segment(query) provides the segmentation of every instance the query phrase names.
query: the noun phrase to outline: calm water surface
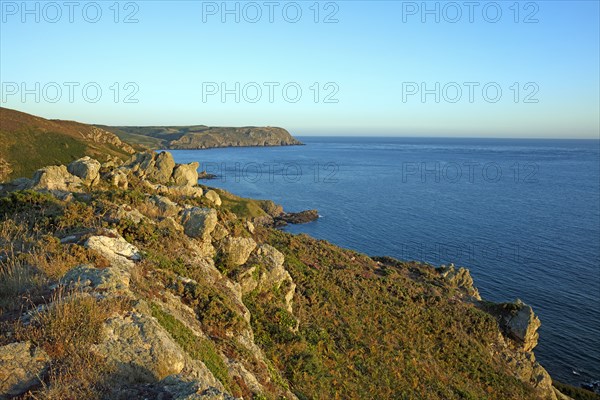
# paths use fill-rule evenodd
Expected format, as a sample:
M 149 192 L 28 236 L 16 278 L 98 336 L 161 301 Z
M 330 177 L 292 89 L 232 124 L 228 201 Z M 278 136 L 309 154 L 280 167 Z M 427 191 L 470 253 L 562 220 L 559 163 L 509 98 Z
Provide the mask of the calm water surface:
M 172 152 L 177 162 L 200 161 L 201 167 L 220 176 L 206 183 L 246 197 L 271 199 L 293 212 L 316 207 L 322 216 L 317 222 L 287 228 L 293 233 L 303 232 L 372 255 L 388 255 L 403 259 L 416 259 L 438 265 L 451 262 L 469 268 L 483 297 L 493 301 L 511 301 L 518 298 L 533 306 L 542 321 L 536 356 L 554 378 L 574 384 L 600 378 L 600 207 L 599 140 L 539 140 L 303 137 L 304 146 L 261 148 L 234 148 Z

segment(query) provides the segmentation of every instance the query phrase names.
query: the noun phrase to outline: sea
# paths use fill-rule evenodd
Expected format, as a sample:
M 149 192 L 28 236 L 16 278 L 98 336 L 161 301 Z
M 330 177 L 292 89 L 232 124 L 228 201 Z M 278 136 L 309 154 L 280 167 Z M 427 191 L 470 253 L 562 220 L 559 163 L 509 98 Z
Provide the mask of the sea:
M 535 351 L 538 360 L 555 379 L 574 385 L 600 380 L 600 140 L 356 137 L 314 137 L 299 137 L 305 146 L 231 148 L 171 151 L 178 163 L 198 161 L 201 169 L 217 176 L 203 184 L 227 190 L 240 196 L 273 200 L 290 212 L 316 208 L 321 216 L 316 222 L 286 227 L 289 232 L 302 233 L 371 255 L 386 255 L 405 260 L 417 260 L 437 265 L 452 263 L 469 268 L 482 297 L 487 300 L 502 302 L 519 299 L 532 306 L 542 322 L 539 343 Z

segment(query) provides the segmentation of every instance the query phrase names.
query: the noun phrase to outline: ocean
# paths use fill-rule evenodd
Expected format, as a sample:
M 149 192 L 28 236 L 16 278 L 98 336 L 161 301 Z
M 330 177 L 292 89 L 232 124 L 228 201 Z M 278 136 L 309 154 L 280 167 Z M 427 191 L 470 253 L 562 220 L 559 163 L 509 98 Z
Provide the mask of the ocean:
M 518 298 L 531 305 L 541 320 L 540 341 L 534 353 L 553 378 L 575 385 L 600 379 L 600 141 L 592 140 L 330 137 L 300 137 L 306 146 L 171 151 L 176 161 L 182 163 L 195 161 L 218 178 L 202 183 L 225 189 L 240 196 L 273 200 L 289 211 L 318 208 L 321 217 L 317 222 L 285 228 L 290 232 L 303 233 L 372 255 L 387 255 L 406 260 L 419 260 L 436 265 L 452 263 L 469 268 L 483 298 L 492 301 L 512 301 Z

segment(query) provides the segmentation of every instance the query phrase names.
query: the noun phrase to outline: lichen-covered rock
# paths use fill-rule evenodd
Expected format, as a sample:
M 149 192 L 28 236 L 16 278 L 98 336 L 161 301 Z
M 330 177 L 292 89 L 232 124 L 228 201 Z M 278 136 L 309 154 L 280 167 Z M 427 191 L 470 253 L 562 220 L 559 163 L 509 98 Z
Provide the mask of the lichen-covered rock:
M 35 172 L 31 184 L 31 189 L 38 190 L 58 191 L 69 192 L 80 190 L 83 181 L 78 177 L 71 174 L 64 165 L 60 166 L 51 166 L 43 168 Z
M 0 398 L 8 398 L 20 395 L 40 385 L 50 363 L 50 359 L 44 350 L 38 347 L 34 347 L 30 341 L 9 344 L 0 348 Z
M 88 288 L 100 291 L 114 292 L 117 291 L 126 291 L 129 289 L 130 277 L 129 273 L 118 268 L 96 268 L 92 265 L 80 265 L 67 272 L 60 281 L 66 285 L 74 285 L 80 288 Z
M 167 195 L 187 197 L 198 198 L 202 197 L 203 193 L 202 188 L 195 186 L 177 186 L 167 187 L 163 186 L 160 188 L 158 188 L 158 193 Z
M 175 165 L 175 163 L 171 154 L 167 152 L 162 152 L 158 154 L 151 152 L 146 152 L 144 153 L 138 153 L 132 156 L 121 168 L 125 171 L 129 171 L 142 178 L 158 183 L 166 184 L 170 181 Z
M 181 164 L 176 166 L 173 171 L 172 176 L 172 180 L 175 185 L 182 186 L 192 186 L 197 185 L 198 181 L 198 172 L 197 170 L 199 166 L 199 162 L 193 162 L 189 164 Z
M 223 391 L 223 389 L 211 386 L 207 388 L 204 382 L 197 380 L 188 380 L 183 377 L 176 375 L 167 377 L 160 382 L 160 386 L 166 390 L 171 395 L 173 400 L 236 400 L 236 398 Z
M 177 232 L 183 232 L 184 230 L 182 225 L 178 223 L 175 219 L 171 217 L 167 217 L 162 220 L 158 223 L 158 227 L 162 229 L 165 229 Z
M 221 243 L 221 250 L 224 254 L 225 260 L 228 265 L 237 266 L 244 264 L 248 259 L 253 250 L 256 248 L 256 242 L 252 238 L 232 237 L 226 237 Z
M 168 198 L 163 196 L 158 195 L 154 195 L 150 197 L 150 202 L 151 202 L 158 207 L 164 217 L 173 217 L 177 215 L 182 208 L 176 203 L 172 201 Z
M 100 162 L 87 156 L 70 163 L 67 167 L 68 172 L 75 176 L 79 177 L 86 186 L 93 186 L 98 183 L 100 177 L 99 173 L 101 166 Z
M 111 262 L 111 265 L 127 268 L 133 267 L 133 261 L 141 260 L 141 255 L 138 249 L 129 243 L 115 231 L 108 231 L 106 236 L 93 236 L 87 239 L 84 246 L 98 252 L 108 260 Z
M 186 355 L 182 350 L 158 323 L 155 319 L 144 314 L 133 312 L 126 315 L 113 317 L 107 320 L 104 325 L 104 340 L 99 344 L 94 346 L 94 350 L 105 357 L 109 364 L 116 368 L 116 374 L 120 380 L 132 382 L 152 382 L 162 379 L 168 375 L 181 373 L 186 364 Z
M 204 195 L 205 197 L 215 205 L 217 206 L 221 206 L 222 205 L 222 201 L 220 197 L 216 191 L 212 190 L 208 190 Z
M 474 287 L 474 282 L 469 270 L 461 267 L 457 270 L 453 263 L 448 266 L 442 265 L 438 270 L 443 278 L 450 284 L 465 291 L 467 294 L 477 300 L 481 300 L 481 298 L 477 288 Z
M 507 333 L 509 337 L 521 344 L 524 351 L 528 352 L 537 346 L 539 335 L 537 331 L 541 325 L 539 318 L 535 314 L 530 306 L 523 303 L 519 300 L 514 303 L 518 311 L 503 316 L 503 320 L 501 321 L 501 325 Z
M 104 178 L 113 186 L 119 189 L 126 190 L 129 185 L 128 178 L 125 172 L 118 170 L 111 170 Z
M 288 271 L 284 267 L 285 256 L 275 248 L 267 244 L 263 244 L 258 247 L 255 253 L 249 261 L 250 268 L 239 275 L 237 279 L 241 286 L 243 293 L 247 293 L 256 289 L 263 291 L 267 291 L 273 288 L 280 288 L 285 287 L 284 297 L 287 311 L 292 312 L 292 303 L 296 286 Z
M 215 209 L 194 207 L 184 210 L 182 217 L 182 224 L 184 228 L 184 232 L 189 236 L 195 238 L 199 238 L 204 240 L 208 240 L 217 223 L 217 214 Z

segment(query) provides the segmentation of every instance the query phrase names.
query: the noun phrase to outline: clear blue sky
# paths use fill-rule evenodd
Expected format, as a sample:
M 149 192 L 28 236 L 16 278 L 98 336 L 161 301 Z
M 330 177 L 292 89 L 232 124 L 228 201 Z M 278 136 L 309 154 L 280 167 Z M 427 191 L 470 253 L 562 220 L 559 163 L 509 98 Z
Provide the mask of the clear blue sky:
M 70 10 L 63 1 L 26 3 L 1 0 L 1 105 L 46 117 L 116 125 L 260 125 L 283 126 L 296 135 L 317 134 L 432 136 L 547 137 L 581 138 L 599 136 L 599 36 L 599 1 L 561 1 L 517 2 L 476 2 L 472 9 L 463 2 L 426 2 L 428 10 L 440 9 L 438 15 L 424 13 L 422 2 L 384 1 L 354 1 L 318 2 L 311 1 L 285 2 L 226 2 L 227 9 L 239 9 L 239 23 L 235 14 L 223 14 L 223 2 L 179 1 L 153 1 L 119 2 L 115 8 L 114 1 L 80 2 Z M 234 92 L 239 81 L 239 103 L 232 92 L 221 99 L 221 83 Z M 264 82 L 273 82 L 273 101 L 269 101 L 269 86 Z M 72 101 L 65 82 L 74 82 Z M 124 102 L 133 91 L 137 103 Z M 422 84 L 432 92 L 422 98 Z M 287 100 L 281 89 L 288 83 Z M 94 94 L 97 86 L 103 91 L 101 97 Z M 337 103 L 324 102 L 329 94 Z M 89 83 L 85 100 L 82 87 Z M 256 85 L 263 94 L 257 101 Z M 302 96 L 296 96 L 296 86 L 302 90 Z M 123 23 L 127 16 L 136 23 Z M 328 14 L 334 23 L 324 23 Z M 27 87 L 32 93 L 21 96 Z M 503 90 L 497 99 L 496 88 Z M 296 18 L 298 8 L 303 14 Z

